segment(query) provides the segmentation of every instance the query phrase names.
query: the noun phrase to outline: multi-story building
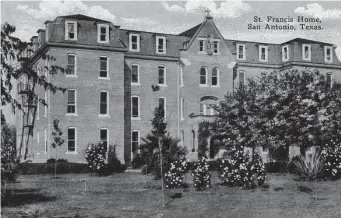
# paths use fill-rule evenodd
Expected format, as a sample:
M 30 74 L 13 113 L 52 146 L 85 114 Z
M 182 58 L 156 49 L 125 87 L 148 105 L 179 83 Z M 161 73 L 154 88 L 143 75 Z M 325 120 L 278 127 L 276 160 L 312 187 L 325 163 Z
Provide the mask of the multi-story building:
M 189 156 L 193 158 L 197 155 L 198 141 L 198 123 L 207 119 L 214 113 L 211 106 L 249 78 L 258 76 L 272 71 L 293 68 L 316 69 L 325 74 L 330 81 L 341 81 L 341 63 L 335 53 L 336 45 L 298 38 L 279 44 L 230 40 L 224 39 L 210 15 L 206 15 L 204 21 L 196 26 L 177 35 L 124 29 L 110 22 L 82 15 L 59 16 L 53 21 L 45 21 L 46 28 L 38 30 L 38 36 L 31 37 L 33 52 L 23 53 L 23 66 L 36 70 L 38 74 L 46 76 L 48 82 L 66 89 L 65 93 L 35 88 L 35 92 L 46 101 L 47 106 L 41 103 L 31 105 L 34 116 L 30 116 L 25 107 L 24 112 L 17 113 L 18 143 L 20 143 L 26 127 L 33 134 L 23 148 L 28 150 L 27 158 L 35 162 L 44 162 L 58 153 L 58 158 L 65 158 L 73 162 L 84 162 L 84 151 L 88 144 L 101 141 L 107 144 L 116 145 L 116 151 L 119 159 L 124 162 L 132 160 L 132 153 L 140 147 L 141 139 L 150 132 L 153 109 L 162 104 L 171 135 L 179 139 L 181 144 L 188 148 Z M 63 132 L 65 144 L 57 150 L 51 147 L 53 139 L 53 123 L 55 119 L 59 119 L 59 125 Z M 28 80 L 22 76 L 19 85 L 19 96 L 24 98 L 25 88 L 32 89 Z

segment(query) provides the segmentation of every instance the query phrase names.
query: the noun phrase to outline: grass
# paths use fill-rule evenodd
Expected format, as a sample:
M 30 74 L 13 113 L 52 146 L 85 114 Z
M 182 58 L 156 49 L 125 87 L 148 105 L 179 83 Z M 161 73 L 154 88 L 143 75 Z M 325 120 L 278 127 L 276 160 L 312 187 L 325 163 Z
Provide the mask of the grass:
M 268 218 L 279 217 L 341 217 L 340 204 L 341 181 L 328 181 L 308 182 L 294 180 L 296 176 L 289 174 L 269 175 L 269 189 L 263 190 L 259 188 L 255 190 L 245 190 L 241 187 L 227 187 L 219 185 L 217 176 L 213 174 L 213 187 L 203 191 L 195 191 L 192 184 L 187 188 L 172 192 L 167 191 L 166 202 L 166 208 L 161 208 L 161 186 L 160 181 L 156 181 L 151 177 L 132 172 L 105 177 L 93 177 L 86 175 L 60 175 L 56 180 L 51 176 L 20 176 L 17 183 L 8 184 L 6 194 L 2 201 L 2 217 L 139 217 L 241 217 L 245 218 L 254 217 Z M 304 192 L 299 190 L 303 187 L 310 188 L 314 192 Z M 185 180 L 191 184 L 190 176 Z

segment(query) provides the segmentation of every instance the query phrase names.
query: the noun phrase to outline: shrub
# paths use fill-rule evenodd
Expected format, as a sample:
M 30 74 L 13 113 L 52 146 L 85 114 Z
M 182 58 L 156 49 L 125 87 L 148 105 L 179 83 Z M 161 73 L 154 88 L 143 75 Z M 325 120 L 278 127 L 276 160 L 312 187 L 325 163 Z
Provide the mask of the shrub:
M 164 174 L 164 181 L 166 188 L 172 189 L 181 187 L 183 184 L 184 175 L 187 171 L 187 167 L 186 158 L 185 156 L 180 159 L 175 161 L 176 162 L 172 162 L 170 166 L 169 171 Z
M 209 173 L 209 166 L 205 158 L 201 157 L 195 164 L 194 162 L 194 167 L 192 170 L 192 174 L 194 182 L 194 185 L 197 190 L 202 190 L 206 188 L 210 187 L 211 183 L 211 176 Z
M 146 164 L 146 161 L 144 157 L 141 153 L 135 152 L 133 157 L 133 161 L 132 161 L 131 165 L 133 169 L 139 168 Z
M 112 145 L 109 146 L 108 157 L 108 163 L 106 166 L 106 171 L 105 169 L 107 175 L 109 175 L 113 173 L 123 173 L 126 169 L 126 167 L 123 163 L 122 165 L 120 161 L 117 157 L 116 150 L 116 145 L 112 146 Z
M 222 181 L 223 185 L 236 186 L 243 186 L 248 189 L 251 188 L 256 188 L 257 186 L 261 186 L 265 183 L 266 179 L 266 173 L 265 166 L 260 155 L 255 153 L 251 161 L 250 156 L 245 154 L 242 146 L 238 147 L 240 148 L 234 147 L 232 149 L 232 155 L 230 160 L 224 159 L 220 160 L 220 165 L 218 170 L 219 176 Z
M 331 140 L 331 141 L 326 147 L 324 150 L 325 162 L 324 176 L 330 179 L 341 179 L 341 143 L 337 140 Z
M 16 179 L 18 175 L 18 164 L 19 162 L 16 156 L 16 130 L 15 126 L 9 125 L 5 123 L 5 120 L 2 120 L 1 127 L 1 182 L 4 183 L 5 181 L 10 182 L 14 182 Z M 1 115 L 3 115 L 2 113 L 1 111 Z
M 105 165 L 105 160 L 106 146 L 102 143 L 95 144 L 91 143 L 85 151 L 85 158 L 87 162 L 88 168 L 90 173 L 94 173 L 98 175 L 100 175 L 103 173 Z
M 325 162 L 325 157 L 319 153 L 315 153 L 311 159 L 307 160 L 304 156 L 300 156 L 294 159 L 293 160 L 292 162 L 295 168 L 294 167 L 294 172 L 301 176 L 305 179 L 310 180 L 314 180 L 322 176 L 324 170 Z

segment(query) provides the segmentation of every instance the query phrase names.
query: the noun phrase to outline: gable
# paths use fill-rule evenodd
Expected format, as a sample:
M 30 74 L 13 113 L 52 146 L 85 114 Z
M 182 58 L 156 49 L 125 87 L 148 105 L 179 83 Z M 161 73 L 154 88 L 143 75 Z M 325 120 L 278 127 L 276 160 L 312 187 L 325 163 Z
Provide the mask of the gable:
M 197 29 L 195 33 L 192 37 L 190 41 L 187 45 L 185 49 L 189 53 L 196 55 L 194 54 L 206 55 L 210 55 L 210 50 L 212 53 L 212 47 L 214 42 L 218 42 L 219 51 L 217 54 L 213 54 L 213 55 L 228 56 L 228 60 L 233 60 L 232 52 L 230 50 L 224 38 L 214 23 L 212 17 L 208 16 L 207 16 L 204 21 Z M 199 46 L 200 41 L 204 41 L 204 52 L 200 50 L 200 44 Z M 207 44 L 210 43 L 210 45 Z

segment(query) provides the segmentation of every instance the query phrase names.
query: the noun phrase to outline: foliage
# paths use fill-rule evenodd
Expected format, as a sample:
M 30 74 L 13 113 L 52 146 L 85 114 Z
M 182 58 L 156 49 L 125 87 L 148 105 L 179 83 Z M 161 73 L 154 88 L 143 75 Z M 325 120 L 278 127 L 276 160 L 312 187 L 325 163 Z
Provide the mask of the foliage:
M 116 173 L 123 173 L 126 169 L 126 167 L 123 163 L 122 165 L 120 161 L 117 157 L 116 149 L 116 145 L 112 146 L 112 145 L 109 146 L 108 157 L 108 162 L 106 166 L 106 174 L 111 175 L 109 174 Z
M 87 146 L 89 147 L 85 149 L 85 158 L 87 162 L 90 174 L 91 173 L 95 173 L 99 175 L 101 175 L 105 166 L 105 162 L 106 146 L 101 142 L 97 144 L 91 143 Z
M 198 161 L 194 163 L 194 167 L 192 170 L 192 174 L 194 182 L 194 185 L 197 190 L 202 190 L 206 188 L 210 187 L 211 183 L 211 176 L 209 173 L 209 166 L 205 158 L 201 157 Z
M 341 179 L 341 142 L 338 140 L 331 140 L 326 146 L 324 149 L 325 161 L 325 167 L 324 176 L 331 179 Z
M 61 136 L 63 135 L 63 133 L 59 126 L 59 120 L 55 119 L 54 118 L 53 123 L 54 131 L 52 133 L 53 137 L 53 141 L 52 146 L 54 148 L 60 147 L 64 144 L 64 140 Z
M 180 159 L 175 161 L 176 162 L 172 162 L 168 172 L 165 173 L 164 178 L 165 179 L 164 181 L 166 188 L 172 189 L 181 187 L 183 184 L 184 175 L 188 170 L 187 164 L 186 162 L 186 158 L 185 156 Z
M 207 139 L 211 134 L 210 127 L 210 123 L 207 121 L 203 121 L 198 124 L 198 155 L 199 157 L 203 157 L 208 158 L 207 156 L 208 148 L 207 143 Z
M 133 160 L 131 164 L 133 169 L 136 169 L 141 167 L 146 164 L 146 161 L 143 155 L 142 156 L 139 152 L 135 152 L 133 158 Z
M 288 161 L 288 149 L 290 145 L 295 145 L 300 147 L 302 151 L 314 145 L 324 145 L 330 138 L 335 139 L 340 137 L 341 129 L 341 95 L 340 84 L 335 83 L 331 88 L 325 76 L 317 71 L 299 70 L 286 70 L 279 72 L 274 72 L 256 79 L 250 79 L 247 85 L 239 87 L 234 94 L 226 95 L 225 98 L 216 109 L 217 113 L 217 118 L 212 124 L 212 134 L 218 137 L 219 145 L 228 149 L 237 144 L 253 148 L 259 146 L 272 148 L 271 154 L 276 161 Z M 286 152 L 285 156 L 275 154 L 283 154 L 282 150 Z
M 151 122 L 152 122 L 152 128 L 151 133 L 146 136 L 146 138 L 142 138 L 143 144 L 141 145 L 140 152 L 141 157 L 144 159 L 147 166 L 147 171 L 154 174 L 157 178 L 161 178 L 160 159 L 160 145 L 162 148 L 162 163 L 163 171 L 166 172 L 168 171 L 171 164 L 185 155 L 186 155 L 186 149 L 178 145 L 179 140 L 172 138 L 167 130 L 167 124 L 164 119 L 163 108 L 156 108 L 154 112 L 154 117 Z
M 230 159 L 222 159 L 219 167 L 218 172 L 222 181 L 224 185 L 235 186 L 243 186 L 246 188 L 256 188 L 257 186 L 261 186 L 265 183 L 266 179 L 266 175 L 265 166 L 262 160 L 261 156 L 255 153 L 251 159 L 249 155 L 245 154 L 244 152 L 243 146 L 237 147 L 232 147 L 232 155 Z
M 308 158 L 308 159 L 304 156 L 299 156 L 292 161 L 294 166 L 295 166 L 295 172 L 299 175 L 308 180 L 314 180 L 322 176 L 324 170 L 325 162 L 325 156 L 318 152 L 311 157 L 313 158 Z
M 66 89 L 55 85 L 49 82 L 48 81 L 45 75 L 40 75 L 35 68 L 33 63 L 27 64 L 26 62 L 19 67 L 20 63 L 20 55 L 26 52 L 30 53 L 33 52 L 32 48 L 33 46 L 31 42 L 22 42 L 20 39 L 13 36 L 16 30 L 15 26 L 13 26 L 6 22 L 2 25 L 1 34 L 1 98 L 2 106 L 10 106 L 14 113 L 16 109 L 23 110 L 22 103 L 21 101 L 17 101 L 15 96 L 12 96 L 13 81 L 20 82 L 21 78 L 27 78 L 29 84 L 23 84 L 29 89 L 26 95 L 27 102 L 39 102 L 47 107 L 47 102 L 45 102 L 44 98 L 40 98 L 36 92 L 37 86 L 41 87 L 45 90 L 49 90 L 53 94 L 60 91 L 65 93 Z M 67 71 L 63 68 L 52 64 L 55 58 L 40 52 L 40 58 L 46 60 L 50 60 L 50 69 L 46 65 L 44 70 L 52 74 L 59 72 L 65 73 L 63 72 Z M 19 147 L 18 158 L 20 161 L 22 154 L 21 149 L 22 151 L 25 142 L 23 140 L 25 136 L 24 132 L 22 132 L 22 138 Z M 27 113 L 32 113 L 33 118 L 32 127 L 34 123 L 36 113 L 32 109 L 24 112 Z M 27 141 L 32 134 L 33 136 L 33 127 L 29 129 L 27 137 Z M 28 150 L 27 148 L 23 153 L 24 159 L 26 159 Z M 2 114 L 0 118 L 4 118 Z
M 4 122 L 2 123 L 1 124 L 1 181 L 4 182 L 5 180 L 10 181 L 15 181 L 16 177 L 17 177 L 18 169 L 17 170 L 18 161 L 16 157 L 16 130 L 15 126 L 7 124 L 8 123 Z M 2 110 L 1 113 L 2 115 Z

